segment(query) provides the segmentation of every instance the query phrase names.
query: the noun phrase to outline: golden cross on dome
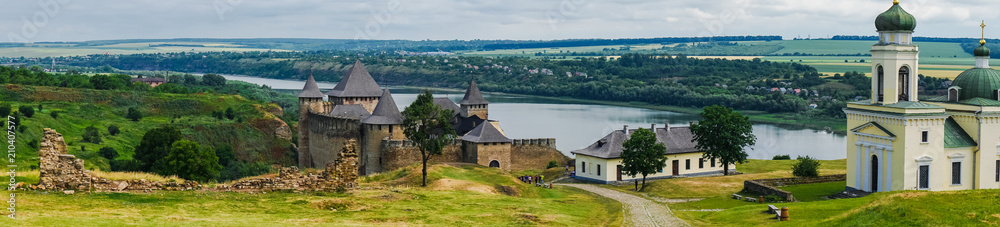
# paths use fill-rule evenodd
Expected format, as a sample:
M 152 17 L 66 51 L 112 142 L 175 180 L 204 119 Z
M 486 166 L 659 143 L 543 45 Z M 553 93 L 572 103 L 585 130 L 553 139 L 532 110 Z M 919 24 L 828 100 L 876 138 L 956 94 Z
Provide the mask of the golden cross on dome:
M 985 22 L 984 19 L 981 25 L 980 25 L 982 29 L 982 38 L 980 42 L 981 45 L 984 45 L 985 43 L 985 30 L 986 24 L 985 26 Z

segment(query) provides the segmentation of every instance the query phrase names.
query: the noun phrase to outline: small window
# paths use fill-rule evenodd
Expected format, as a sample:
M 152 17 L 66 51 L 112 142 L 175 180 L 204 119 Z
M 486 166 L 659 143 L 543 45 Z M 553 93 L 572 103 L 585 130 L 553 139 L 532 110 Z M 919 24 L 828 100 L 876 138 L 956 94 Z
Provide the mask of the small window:
M 582 166 L 581 164 L 582 167 L 581 172 L 585 173 L 587 168 L 586 167 L 586 162 L 582 162 Z
M 691 160 L 690 159 L 686 159 L 685 164 L 686 164 L 686 168 L 684 169 L 689 170 L 691 169 L 691 162 L 690 164 Z
M 924 131 L 921 132 L 921 143 L 928 143 L 929 141 L 929 131 L 924 130 Z
M 601 166 L 599 163 L 597 166 L 597 175 L 600 176 L 601 174 Z
M 704 167 L 704 160 L 703 158 L 699 158 L 699 164 L 698 162 L 699 169 L 703 169 Z
M 927 165 L 921 165 L 920 167 L 919 165 L 918 183 L 918 189 L 928 189 L 929 187 L 929 166 Z
M 716 167 L 716 160 L 717 159 L 713 158 L 712 157 L 710 167 Z
M 394 126 L 390 125 L 389 128 L 389 132 L 390 134 L 394 132 L 393 131 Z
M 961 162 L 952 162 L 952 185 L 960 185 L 961 183 Z

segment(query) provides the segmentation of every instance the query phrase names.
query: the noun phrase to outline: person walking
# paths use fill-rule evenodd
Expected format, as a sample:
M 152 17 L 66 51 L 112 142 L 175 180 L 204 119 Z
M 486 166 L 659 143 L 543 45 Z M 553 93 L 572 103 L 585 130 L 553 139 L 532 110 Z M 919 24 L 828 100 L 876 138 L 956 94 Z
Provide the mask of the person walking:
M 542 185 L 546 184 L 544 182 L 544 175 L 539 175 L 540 178 L 539 179 L 540 184 L 544 184 Z

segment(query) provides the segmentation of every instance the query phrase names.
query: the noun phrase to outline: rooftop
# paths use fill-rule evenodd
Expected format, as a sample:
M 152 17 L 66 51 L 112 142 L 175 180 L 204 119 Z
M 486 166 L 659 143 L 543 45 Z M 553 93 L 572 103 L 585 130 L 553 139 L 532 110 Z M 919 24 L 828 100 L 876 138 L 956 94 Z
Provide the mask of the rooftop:
M 362 123 L 367 124 L 391 125 L 402 124 L 403 122 L 403 117 L 393 99 L 389 90 L 385 89 L 378 103 L 370 116 L 363 120 Z
M 302 91 L 299 92 L 298 97 L 301 98 L 323 98 L 324 94 L 322 93 L 318 87 L 317 83 L 314 78 L 312 74 L 310 74 L 304 86 Z
M 346 71 L 338 84 L 334 88 L 334 89 L 326 93 L 326 95 L 337 97 L 379 97 L 382 93 L 382 92 L 378 85 L 373 79 L 359 59 L 350 69 Z
M 477 85 L 474 80 L 470 81 L 470 85 L 466 91 L 464 98 L 458 104 L 465 105 L 472 105 L 489 104 L 489 102 L 484 99 Z
M 608 159 L 619 158 L 623 150 L 623 143 L 630 138 L 631 133 L 636 130 L 631 128 L 628 135 L 624 134 L 624 130 L 617 130 L 600 139 L 593 144 L 582 149 L 570 152 L 574 154 Z M 692 141 L 694 137 L 689 127 L 670 127 L 669 130 L 662 128 L 655 129 L 655 133 L 657 138 L 657 142 L 665 145 L 666 151 L 665 155 L 697 152 L 696 143 Z
M 371 115 L 363 106 L 358 104 L 352 105 L 335 105 L 329 114 L 330 116 L 347 118 L 356 119 L 365 119 Z
M 493 123 L 488 121 L 484 121 L 475 128 L 468 133 L 462 136 L 462 140 L 477 143 L 494 143 L 492 142 L 509 143 L 513 141 L 508 138 L 498 129 L 494 127 Z

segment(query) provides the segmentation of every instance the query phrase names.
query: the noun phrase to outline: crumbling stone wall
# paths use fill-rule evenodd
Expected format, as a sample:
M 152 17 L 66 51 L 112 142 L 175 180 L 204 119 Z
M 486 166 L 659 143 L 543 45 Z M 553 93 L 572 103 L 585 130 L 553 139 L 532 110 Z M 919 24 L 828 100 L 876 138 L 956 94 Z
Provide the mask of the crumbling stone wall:
M 837 175 L 831 175 L 812 177 L 802 177 L 782 178 L 764 179 L 746 180 L 744 183 L 744 191 L 748 192 L 752 192 L 765 195 L 776 195 L 783 198 L 787 201 L 795 201 L 793 194 L 790 192 L 779 189 L 776 187 L 801 184 L 808 184 L 841 181 L 846 181 L 846 174 L 839 174 Z
M 340 188 L 351 188 L 357 186 L 358 173 L 357 144 L 356 140 L 350 140 L 344 143 L 341 150 L 338 155 L 339 159 L 327 164 L 325 169 L 320 173 L 309 172 L 302 174 L 297 167 L 285 167 L 280 170 L 278 177 L 252 179 L 235 182 L 231 185 L 220 185 L 215 189 L 226 191 L 279 191 L 284 190 L 307 191 L 331 191 Z
M 131 191 L 174 190 L 193 190 L 200 189 L 201 185 L 193 181 L 186 181 L 182 183 L 174 182 L 164 182 L 140 180 L 114 180 L 96 177 L 92 176 L 90 172 L 85 169 L 83 160 L 77 159 L 72 155 L 67 154 L 65 142 L 61 134 L 50 128 L 45 128 L 43 138 L 40 143 L 39 158 L 40 180 L 38 184 L 32 186 L 33 189 L 44 190 L 59 190 L 98 191 L 116 192 Z
M 306 126 L 308 129 L 309 155 L 312 162 L 309 166 L 318 167 L 323 167 L 339 158 L 338 153 L 343 147 L 348 140 L 361 140 L 361 119 L 357 119 L 333 117 L 312 113 L 308 113 L 309 122 L 308 125 L 300 125 L 300 127 Z

